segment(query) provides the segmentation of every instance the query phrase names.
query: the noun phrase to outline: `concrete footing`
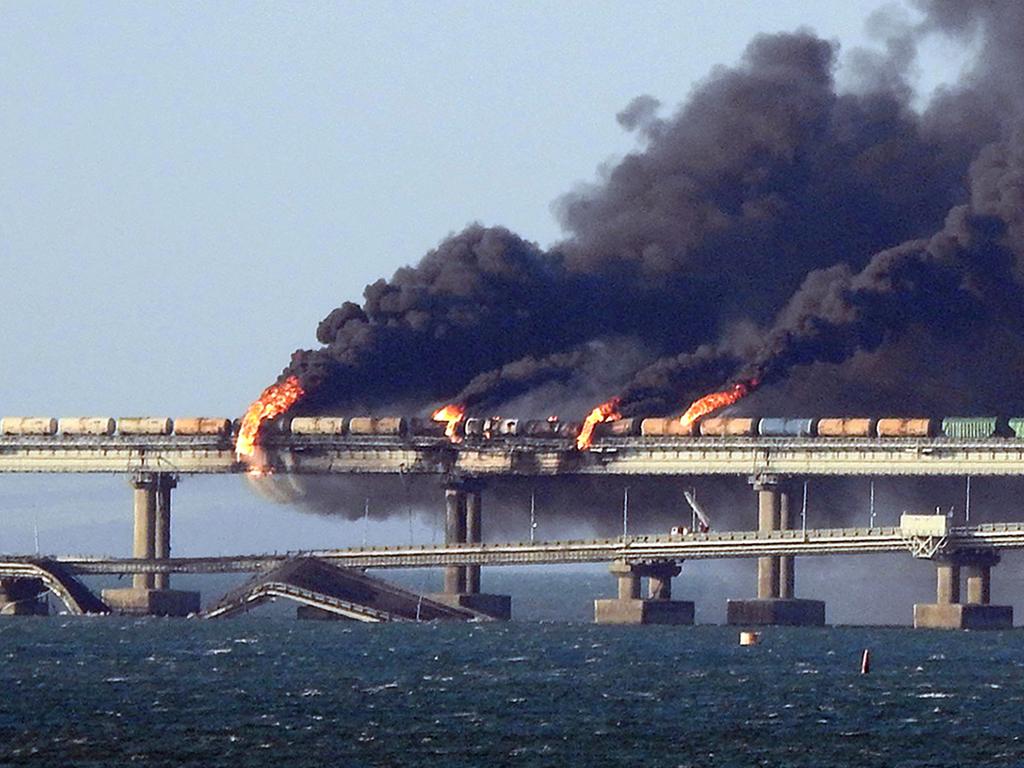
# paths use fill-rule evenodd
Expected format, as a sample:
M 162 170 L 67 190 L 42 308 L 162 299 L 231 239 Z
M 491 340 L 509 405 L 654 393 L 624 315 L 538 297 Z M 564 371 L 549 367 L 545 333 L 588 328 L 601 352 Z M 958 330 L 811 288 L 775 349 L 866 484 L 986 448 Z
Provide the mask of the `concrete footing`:
M 595 611 L 595 622 L 599 624 L 635 624 L 690 625 L 694 624 L 694 603 L 690 601 L 655 599 L 638 599 L 598 599 L 594 601 Z
M 1009 629 L 1013 628 L 1013 606 L 1001 606 L 984 604 L 934 603 L 934 604 L 914 604 L 914 628 L 993 630 Z
M 427 596 L 432 600 L 447 606 L 467 609 L 486 617 L 498 620 L 511 620 L 511 596 L 506 595 L 479 593 L 435 593 Z
M 102 597 L 113 613 L 131 615 L 184 616 L 200 612 L 200 596 L 199 592 L 168 589 L 153 589 L 130 587 L 103 590 Z
M 765 599 L 730 600 L 727 603 L 727 624 L 741 626 L 825 626 L 825 603 L 819 600 L 770 598 Z

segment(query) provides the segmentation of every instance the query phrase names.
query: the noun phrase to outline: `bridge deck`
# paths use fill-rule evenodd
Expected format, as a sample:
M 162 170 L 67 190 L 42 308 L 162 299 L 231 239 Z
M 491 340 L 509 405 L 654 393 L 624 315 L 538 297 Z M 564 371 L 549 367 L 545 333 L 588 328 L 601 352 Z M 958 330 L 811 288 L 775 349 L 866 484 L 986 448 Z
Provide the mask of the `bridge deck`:
M 602 438 L 591 451 L 578 452 L 565 441 L 521 438 L 471 440 L 455 445 L 443 438 L 347 437 L 292 436 L 269 441 L 266 447 L 267 463 L 274 472 L 306 474 L 417 474 L 487 476 L 625 475 L 630 476 L 727 475 L 774 474 L 808 476 L 833 475 L 910 476 L 969 475 L 1009 476 L 1024 475 L 1024 440 L 1003 437 L 986 440 L 845 438 Z M 0 437 L 0 472 L 172 472 L 182 474 L 242 473 L 248 468 L 236 461 L 231 440 L 225 437 L 113 437 Z
M 630 561 L 746 558 L 776 555 L 823 556 L 908 552 L 916 555 L 963 550 L 999 550 L 1024 548 L 1024 523 L 1000 523 L 953 529 L 948 537 L 928 542 L 906 535 L 896 527 L 789 530 L 767 534 L 754 531 L 720 532 L 703 534 L 630 536 L 607 539 L 446 545 L 423 545 L 319 550 L 299 553 L 147 560 L 124 558 L 63 556 L 52 558 L 79 574 L 184 573 L 249 572 L 272 567 L 300 554 L 353 568 L 415 568 L 478 564 L 486 566 L 609 562 L 622 559 Z M 30 557 L 0 556 L 7 564 L 28 561 Z

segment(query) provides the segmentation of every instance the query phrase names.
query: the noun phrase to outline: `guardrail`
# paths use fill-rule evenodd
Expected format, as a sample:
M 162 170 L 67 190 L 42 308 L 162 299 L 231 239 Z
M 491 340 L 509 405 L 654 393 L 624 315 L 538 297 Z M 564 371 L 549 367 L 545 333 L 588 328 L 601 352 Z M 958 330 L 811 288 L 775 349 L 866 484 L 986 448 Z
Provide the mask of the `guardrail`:
M 893 527 L 786 530 L 765 534 L 754 531 L 717 532 L 680 535 L 645 535 L 600 539 L 441 545 L 407 545 L 364 548 L 326 549 L 271 554 L 218 557 L 173 558 L 162 560 L 66 555 L 52 558 L 79 574 L 190 573 L 239 572 L 258 571 L 297 556 L 311 556 L 352 568 L 414 568 L 453 565 L 507 565 L 593 563 L 627 560 L 632 562 L 724 558 L 748 558 L 777 555 L 822 556 L 908 552 L 918 557 L 932 557 L 960 550 L 992 550 L 1024 548 L 1024 523 L 999 523 L 951 529 L 938 547 L 922 546 L 924 538 Z M 24 556 L 4 558 L 9 562 L 39 559 Z

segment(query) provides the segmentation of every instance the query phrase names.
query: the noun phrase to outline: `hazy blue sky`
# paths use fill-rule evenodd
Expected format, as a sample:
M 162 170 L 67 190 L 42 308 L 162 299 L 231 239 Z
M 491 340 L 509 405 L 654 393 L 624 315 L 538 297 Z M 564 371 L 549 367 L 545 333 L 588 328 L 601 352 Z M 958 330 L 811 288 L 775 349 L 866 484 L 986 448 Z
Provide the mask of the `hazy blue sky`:
M 715 64 L 735 62 L 752 34 L 807 26 L 848 46 L 864 42 L 863 21 L 879 2 L 776 2 L 567 3 L 93 3 L 0 3 L 0 250 L 2 354 L 0 412 L 22 414 L 236 414 L 279 372 L 296 346 L 313 344 L 316 322 L 344 299 L 359 299 L 364 284 L 418 258 L 447 234 L 472 221 L 504 225 L 545 245 L 560 237 L 550 202 L 634 145 L 613 117 L 632 97 L 647 92 L 674 106 Z M 950 67 L 939 50 L 926 70 L 929 84 Z
M 808 27 L 849 47 L 865 43 L 862 23 L 879 2 L 691 2 L 662 3 L 217 3 L 1 2 L 0 11 L 0 411 L 11 415 L 239 415 L 251 398 L 275 378 L 296 346 L 313 344 L 316 322 L 344 299 L 359 299 L 364 284 L 418 258 L 442 238 L 472 221 L 505 225 L 545 245 L 560 237 L 550 202 L 635 146 L 613 118 L 634 96 L 647 92 L 673 108 L 714 65 L 735 62 L 754 33 Z M 123 478 L 113 477 L 0 477 L 0 550 L 30 550 L 37 519 L 44 551 L 127 552 L 130 545 L 130 497 Z M 270 504 L 247 492 L 240 478 L 185 479 L 175 495 L 175 553 L 192 554 L 358 543 L 364 527 Z M 939 47 L 928 50 L 922 69 L 925 90 L 955 73 L 959 56 Z M 392 520 L 364 532 L 371 542 L 408 540 L 408 520 Z M 415 523 L 413 535 L 423 542 L 437 535 L 427 515 Z M 922 593 L 931 589 L 931 570 L 919 568 Z M 749 565 L 707 565 L 716 575 Z M 642 531 L 643 509 L 631 517 Z

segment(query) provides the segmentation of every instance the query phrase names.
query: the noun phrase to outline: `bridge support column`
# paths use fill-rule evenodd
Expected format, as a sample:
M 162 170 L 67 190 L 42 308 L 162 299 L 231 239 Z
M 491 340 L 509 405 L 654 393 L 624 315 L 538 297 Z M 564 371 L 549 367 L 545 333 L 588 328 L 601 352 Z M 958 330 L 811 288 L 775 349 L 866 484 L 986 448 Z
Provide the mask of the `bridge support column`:
M 171 493 L 177 484 L 177 480 L 174 476 L 165 474 L 158 474 L 156 485 L 156 500 L 154 527 L 154 558 L 159 559 L 169 559 L 171 554 Z M 169 574 L 153 574 L 154 588 L 167 590 L 171 584 Z
M 466 539 L 466 526 L 465 522 L 466 502 L 466 494 L 461 486 L 450 486 L 445 489 L 445 545 L 465 543 Z M 464 566 L 445 566 L 444 571 L 444 593 L 449 594 L 460 594 L 466 592 L 466 572 Z
M 823 601 L 795 598 L 795 570 L 793 556 L 776 556 L 758 557 L 757 600 L 729 600 L 727 604 L 727 623 L 731 625 L 750 626 L 778 625 L 801 626 L 823 626 L 825 622 L 825 606 Z M 757 476 L 750 481 L 758 495 L 758 531 L 760 536 L 768 536 L 791 527 L 790 496 L 781 479 L 774 476 Z
M 153 559 L 155 555 L 156 477 L 152 475 L 144 475 L 132 479 L 134 503 L 134 531 L 132 557 L 138 559 Z M 140 573 L 132 576 L 133 588 L 137 590 L 152 589 L 155 582 L 153 574 Z
M 171 493 L 178 481 L 173 475 L 166 473 L 140 473 L 132 478 L 134 512 L 133 559 L 165 559 L 170 557 L 170 529 Z M 103 599 L 114 613 L 141 615 L 184 616 L 200 610 L 199 592 L 170 590 L 168 574 L 137 573 L 132 576 L 132 587 L 102 590 Z
M 35 578 L 0 578 L 0 616 L 48 615 L 49 609 L 48 603 L 43 596 L 46 591 L 46 587 L 41 579 Z
M 914 628 L 964 629 L 1010 629 L 1013 624 L 1013 606 L 995 606 L 990 604 L 990 588 L 991 568 L 999 562 L 999 555 L 994 552 L 962 552 L 936 561 L 937 583 L 935 604 L 914 604 Z M 961 570 L 966 577 L 967 593 L 967 602 L 961 602 Z
M 595 600 L 595 622 L 602 624 L 659 624 L 690 625 L 694 624 L 694 602 L 671 600 L 671 580 L 681 572 L 680 566 L 670 561 L 636 564 L 616 560 L 609 568 L 618 581 L 618 598 Z M 648 580 L 648 599 L 641 598 L 641 580 L 645 576 Z
M 482 543 L 482 493 L 479 488 L 466 492 L 466 504 L 465 521 L 466 534 L 465 539 L 467 543 L 476 544 Z M 477 565 L 465 566 L 465 593 L 470 594 L 480 594 L 480 587 L 481 566 Z
M 795 560 L 793 556 L 779 556 L 779 598 L 784 599 L 793 599 L 795 595 Z M 780 507 L 779 530 L 792 530 L 791 495 L 787 489 L 780 494 Z
M 434 600 L 454 607 L 467 608 L 487 617 L 505 620 L 511 618 L 511 596 L 481 593 L 480 565 L 456 566 L 444 566 L 444 592 L 429 596 Z M 469 481 L 462 483 L 450 484 L 445 487 L 445 543 L 451 545 L 482 543 L 482 487 L 478 482 Z

